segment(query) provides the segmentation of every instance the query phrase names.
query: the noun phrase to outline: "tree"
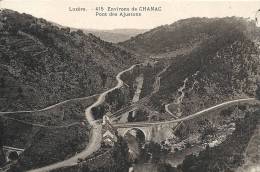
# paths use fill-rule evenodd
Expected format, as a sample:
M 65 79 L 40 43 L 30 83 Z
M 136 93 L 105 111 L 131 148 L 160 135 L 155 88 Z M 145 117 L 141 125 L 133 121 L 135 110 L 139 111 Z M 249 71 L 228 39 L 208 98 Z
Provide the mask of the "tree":
M 190 168 L 193 167 L 194 163 L 195 165 L 196 160 L 196 156 L 192 154 L 191 155 L 187 155 L 184 160 L 182 164 L 182 170 L 185 171 L 189 171 Z
M 151 154 L 152 159 L 151 159 L 153 163 L 158 163 L 160 162 L 160 158 L 163 156 L 164 156 L 170 152 L 170 150 L 166 148 L 163 148 L 160 144 L 153 142 L 151 142 L 147 144 L 143 147 L 145 148 L 141 150 L 141 157 L 144 158 L 144 161 L 148 161 L 150 157 Z
M 122 137 L 118 137 L 118 141 L 114 148 L 112 156 L 115 163 L 113 169 L 111 169 L 111 171 L 116 172 L 127 172 L 130 166 L 128 159 L 129 155 L 129 149 L 127 143 Z M 110 171 L 105 169 L 104 171 Z
M 200 127 L 199 131 L 201 134 L 201 139 L 203 140 L 207 138 L 207 136 L 212 135 L 214 135 L 216 131 L 216 129 L 212 123 L 213 122 L 208 121 L 210 120 L 204 119 L 206 120 L 199 121 L 199 123 L 198 123 Z

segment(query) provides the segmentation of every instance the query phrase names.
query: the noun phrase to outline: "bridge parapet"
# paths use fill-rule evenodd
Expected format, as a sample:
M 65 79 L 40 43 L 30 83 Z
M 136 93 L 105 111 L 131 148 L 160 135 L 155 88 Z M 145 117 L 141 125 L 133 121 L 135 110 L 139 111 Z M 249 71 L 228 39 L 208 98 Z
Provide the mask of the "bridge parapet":
M 186 121 L 191 120 L 198 117 L 202 117 L 207 118 L 207 115 L 213 113 L 211 112 L 222 110 L 220 109 L 226 108 L 230 106 L 244 104 L 260 104 L 260 101 L 259 101 L 254 98 L 243 98 L 245 99 L 240 99 L 228 101 L 211 107 L 200 111 L 193 114 L 192 115 L 183 117 L 184 118 L 175 119 L 167 121 L 148 122 L 144 122 L 124 123 L 118 123 L 112 124 L 113 126 L 117 128 L 118 132 L 121 136 L 124 136 L 127 131 L 135 128 L 141 130 L 144 134 L 146 138 L 144 139 L 148 141 L 158 138 L 161 138 L 169 136 L 172 134 L 174 135 L 175 128 L 178 124 L 183 122 Z M 162 137 L 156 137 L 160 135 L 165 135 Z M 173 129 L 171 131 L 167 130 L 169 129 Z

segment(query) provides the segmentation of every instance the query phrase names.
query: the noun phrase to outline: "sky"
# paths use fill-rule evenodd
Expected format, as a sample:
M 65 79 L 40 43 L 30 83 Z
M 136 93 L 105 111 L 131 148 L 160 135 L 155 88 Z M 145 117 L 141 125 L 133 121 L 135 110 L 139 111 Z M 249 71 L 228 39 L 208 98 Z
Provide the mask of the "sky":
M 194 0 L 190 1 L 176 0 L 2 0 L 0 3 L 0 8 L 6 8 L 30 14 L 36 17 L 40 17 L 53 22 L 66 26 L 78 28 L 95 29 L 99 29 L 103 30 L 107 29 L 126 28 L 150 29 L 165 24 L 170 24 L 178 20 L 193 17 L 214 17 L 237 16 L 248 18 L 254 18 L 257 10 L 260 9 L 260 0 L 256 1 L 245 0 L 243 1 L 226 1 L 222 0 L 214 1 L 205 1 Z M 96 7 L 104 7 L 105 9 L 108 7 L 133 7 L 133 6 L 137 7 L 144 6 L 149 6 L 162 7 L 162 12 L 148 12 L 142 13 L 142 16 L 138 17 L 123 17 L 119 16 L 107 17 L 96 16 Z M 69 10 L 69 8 L 75 8 L 77 7 L 86 8 L 88 11 L 75 12 Z

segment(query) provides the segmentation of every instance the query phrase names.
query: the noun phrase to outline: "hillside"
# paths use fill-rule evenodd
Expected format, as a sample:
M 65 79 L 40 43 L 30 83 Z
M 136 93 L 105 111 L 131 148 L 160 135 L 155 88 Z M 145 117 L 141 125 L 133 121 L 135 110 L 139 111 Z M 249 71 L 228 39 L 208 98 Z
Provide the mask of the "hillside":
M 239 32 L 232 32 L 227 32 L 222 36 L 206 42 L 198 48 L 188 55 L 177 57 L 166 71 L 161 78 L 161 85 L 159 93 L 153 98 L 155 104 L 158 103 L 158 97 L 163 102 L 172 103 L 171 110 L 179 116 L 183 115 L 185 116 L 197 111 L 198 111 L 225 101 L 246 97 L 255 97 L 256 79 L 260 73 L 260 52 L 256 44 Z
M 125 46 L 140 53 L 147 52 L 146 54 L 154 56 L 161 56 L 157 59 L 165 62 L 165 71 L 160 74 L 160 91 L 153 95 L 149 107 L 159 111 L 163 108 L 165 104 L 171 103 L 170 110 L 178 116 L 185 116 L 225 101 L 230 100 L 247 97 L 255 97 L 256 79 L 260 73 L 260 57 L 258 33 L 260 29 L 255 27 L 254 23 L 242 18 L 230 17 L 225 18 L 193 18 L 181 20 L 170 25 L 159 27 L 138 36 L 120 44 Z M 189 51 L 165 58 L 163 55 L 168 51 L 176 51 L 185 47 L 192 47 Z
M 193 47 L 207 39 L 210 39 L 230 29 L 241 29 L 247 31 L 247 26 L 252 25 L 252 23 L 249 23 L 244 20 L 245 19 L 232 17 L 230 18 L 192 18 L 180 20 L 170 25 L 164 25 L 153 29 L 149 31 L 132 38 L 129 40 L 119 43 L 119 44 L 124 46 L 132 50 L 142 54 L 155 55 L 172 52 L 178 50 Z
M 2 10 L 0 13 L 0 99 L 0 111 L 26 110 L 42 108 L 55 103 L 68 99 L 79 97 L 89 96 L 115 84 L 115 76 L 118 72 L 136 62 L 135 56 L 114 44 L 105 42 L 91 34 L 84 34 L 82 30 L 72 31 L 68 28 L 60 28 L 45 20 L 36 18 L 26 14 L 22 14 L 9 10 Z
M 139 63 L 136 56 L 129 51 L 155 57 L 159 57 L 156 62 L 139 65 L 122 75 L 123 86 L 112 91 L 107 94 L 103 103 L 91 109 L 95 119 L 101 119 L 106 112 L 115 112 L 134 103 L 134 98 L 139 94 L 137 99 L 144 98 L 145 102 L 138 102 L 141 106 L 137 112 L 128 116 L 126 120 L 131 121 L 166 120 L 165 105 L 170 104 L 169 108 L 176 118 L 180 118 L 227 101 L 255 96 L 256 81 L 260 74 L 260 42 L 254 34 L 259 31 L 252 22 L 237 17 L 221 18 L 192 18 L 178 21 L 173 24 L 159 27 L 118 44 L 108 43 L 91 34 L 86 34 L 81 30 L 73 31 L 69 28 L 59 27 L 42 19 L 4 9 L 0 14 L 0 111 L 29 110 L 42 108 L 69 99 L 92 95 L 115 85 L 115 74 L 135 63 Z M 93 131 L 98 124 L 91 126 L 85 119 L 84 110 L 96 101 L 97 96 L 67 101 L 48 109 L 32 112 L 14 113 L 1 115 L 0 124 L 1 144 L 25 149 L 14 168 L 27 170 L 63 160 L 81 151 L 90 143 L 92 138 L 98 138 Z M 214 167 L 215 157 L 205 161 L 199 161 L 206 158 L 208 153 L 226 153 L 226 162 L 238 160 L 240 166 L 242 161 L 241 155 L 252 133 L 246 134 L 255 128 L 258 112 L 249 114 L 242 120 L 239 115 L 244 115 L 246 109 L 252 110 L 246 106 L 237 106 L 230 109 L 223 109 L 220 114 L 212 112 L 207 115 L 181 123 L 180 127 L 166 126 L 162 131 L 168 131 L 165 135 L 160 141 L 162 148 L 166 138 L 172 149 L 180 150 L 174 144 L 176 140 L 182 141 L 188 137 L 191 132 L 203 137 L 200 142 L 211 141 L 219 136 L 230 134 L 222 145 L 213 149 L 204 151 L 197 157 L 192 157 L 194 164 L 185 171 L 193 171 L 208 163 L 210 168 Z M 86 162 L 85 167 L 82 162 L 78 166 L 68 167 L 68 171 L 121 171 L 128 170 L 128 150 L 125 142 L 119 141 L 110 151 L 104 152 L 102 148 L 91 156 Z M 164 54 L 178 51 L 183 49 L 185 53 L 175 53 L 175 56 L 168 56 L 164 59 Z M 241 149 L 236 149 L 225 152 L 225 148 L 230 148 L 237 142 Z M 232 155 L 239 152 L 239 158 Z M 174 134 L 173 143 L 169 139 Z M 62 168 L 56 171 L 67 171 Z M 99 157 L 100 150 L 104 153 Z M 151 156 L 156 160 L 157 156 Z
M 226 140 L 218 146 L 211 148 L 207 147 L 204 151 L 200 152 L 198 156 L 194 155 L 190 155 L 185 158 L 182 165 L 178 166 L 179 172 L 188 172 L 199 171 L 203 172 L 216 171 L 228 171 L 233 172 L 237 171 L 237 168 L 244 164 L 245 159 L 244 153 L 249 142 L 256 129 L 256 126 L 259 120 L 258 116 L 259 112 L 256 111 L 246 115 L 245 119 L 236 121 L 236 128 L 232 135 L 228 136 Z M 258 169 L 252 169 L 252 171 L 257 170 Z

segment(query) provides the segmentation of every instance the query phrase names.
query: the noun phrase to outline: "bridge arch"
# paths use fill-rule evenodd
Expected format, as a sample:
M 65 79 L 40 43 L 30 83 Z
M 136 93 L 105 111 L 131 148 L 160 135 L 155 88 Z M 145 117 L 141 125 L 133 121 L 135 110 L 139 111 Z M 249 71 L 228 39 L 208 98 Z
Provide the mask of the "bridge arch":
M 129 133 L 133 135 L 135 134 L 136 137 L 141 137 L 139 136 L 143 137 L 143 141 L 146 141 L 147 139 L 147 134 L 145 130 L 142 128 L 134 127 L 132 128 L 128 128 L 123 132 L 122 136 L 125 137 L 127 133 Z M 134 132 L 136 133 L 133 133 Z
M 17 148 L 13 147 L 3 146 L 3 151 L 7 162 L 15 160 L 17 160 L 20 155 L 20 154 L 24 152 L 24 149 Z
M 7 158 L 12 161 L 14 161 L 18 159 L 19 157 L 19 156 L 18 152 L 14 151 L 10 151 Z

